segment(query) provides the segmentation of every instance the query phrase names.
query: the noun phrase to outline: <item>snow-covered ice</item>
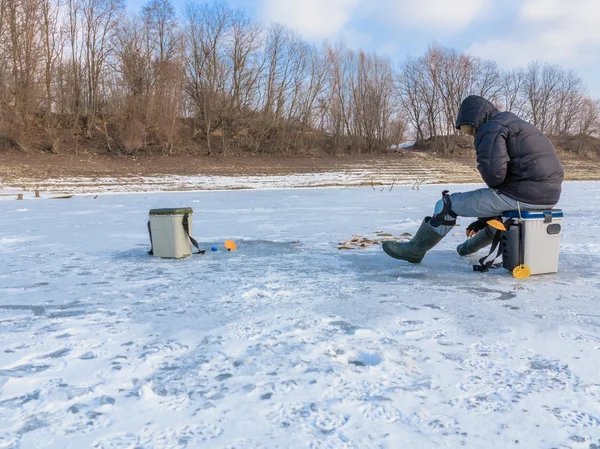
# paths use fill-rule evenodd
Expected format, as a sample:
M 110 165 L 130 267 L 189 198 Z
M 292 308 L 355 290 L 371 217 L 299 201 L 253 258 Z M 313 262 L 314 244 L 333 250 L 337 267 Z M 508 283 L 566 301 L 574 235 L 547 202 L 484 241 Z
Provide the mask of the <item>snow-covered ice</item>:
M 401 185 L 435 184 L 440 182 L 467 183 L 479 182 L 481 178 L 475 167 L 447 159 L 434 159 L 422 153 L 412 153 L 398 158 L 371 161 L 356 165 L 314 173 L 301 173 L 281 175 L 228 175 L 224 176 L 206 175 L 166 175 L 144 176 L 131 174 L 123 177 L 83 176 L 50 178 L 40 178 L 0 177 L 0 200 L 7 199 L 14 200 L 17 194 L 22 194 L 24 198 L 33 198 L 37 190 L 42 197 L 77 194 L 137 193 L 142 192 L 169 191 L 264 189 L 271 189 L 305 187 L 328 187 L 369 186 L 386 189 Z
M 13 182 L 0 179 L 0 199 L 14 199 L 14 195 L 21 193 L 25 197 L 33 197 L 36 189 L 40 189 L 40 195 L 45 196 L 53 194 L 138 193 L 140 192 L 206 190 L 271 189 L 306 187 L 340 187 L 374 185 L 381 186 L 387 184 L 388 189 L 393 185 L 413 185 L 417 182 L 438 183 L 444 174 L 424 167 L 421 171 L 413 169 L 410 175 L 393 170 L 386 172 L 370 169 L 357 169 L 342 171 L 286 175 L 236 176 L 205 176 L 201 175 L 187 176 L 164 175 L 158 176 L 110 178 L 99 177 L 95 178 L 83 177 L 48 179 L 43 181 L 31 180 Z M 14 185 L 22 186 L 18 190 Z
M 566 182 L 560 206 L 565 212 L 559 273 L 516 280 L 503 268 L 483 274 L 471 271 L 477 256 L 461 259 L 454 251 L 461 238 L 451 234 L 417 266 L 391 259 L 377 246 L 355 251 L 338 251 L 336 244 L 357 234 L 371 237 L 375 231 L 414 232 L 445 188 L 455 191 L 475 186 L 424 186 L 418 191 L 405 186 L 382 190 L 369 187 L 126 194 L 0 202 L 0 409 L 0 448 L 182 448 L 186 447 L 245 448 L 307 447 L 314 448 L 434 448 L 443 447 L 496 448 L 600 448 L 600 183 Z M 206 249 L 216 245 L 220 250 L 175 261 L 148 256 L 147 213 L 152 207 L 194 207 L 194 235 Z M 222 251 L 225 238 L 238 242 L 238 252 Z M 461 219 L 460 235 L 469 220 Z

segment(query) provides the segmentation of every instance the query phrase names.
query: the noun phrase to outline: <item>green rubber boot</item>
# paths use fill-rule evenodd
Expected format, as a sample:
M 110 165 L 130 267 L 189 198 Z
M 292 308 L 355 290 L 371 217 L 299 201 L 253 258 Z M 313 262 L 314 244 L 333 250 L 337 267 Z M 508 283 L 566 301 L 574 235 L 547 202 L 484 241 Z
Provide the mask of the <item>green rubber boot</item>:
M 457 246 L 457 251 L 460 256 L 464 256 L 469 255 L 475 253 L 484 248 L 488 246 L 492 243 L 494 236 L 494 232 L 488 226 L 476 233 L 473 237 L 469 238 L 464 242 Z
M 429 224 L 429 220 L 424 219 L 419 229 L 412 239 L 408 242 L 403 242 L 385 241 L 382 245 L 384 251 L 391 257 L 417 264 L 421 262 L 426 252 L 435 246 L 442 240 L 443 236 L 438 234 L 433 227 Z

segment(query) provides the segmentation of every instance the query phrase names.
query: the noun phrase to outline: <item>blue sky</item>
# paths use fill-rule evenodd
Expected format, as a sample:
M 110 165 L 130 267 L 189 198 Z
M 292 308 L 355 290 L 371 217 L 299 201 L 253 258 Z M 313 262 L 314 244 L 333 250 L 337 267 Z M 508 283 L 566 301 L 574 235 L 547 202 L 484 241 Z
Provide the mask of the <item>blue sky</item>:
M 420 56 L 432 42 L 496 61 L 503 68 L 522 66 L 533 60 L 546 61 L 576 70 L 584 80 L 592 96 L 600 97 L 600 0 L 228 0 L 231 6 L 244 9 L 254 19 L 263 23 L 280 22 L 299 32 L 307 40 L 317 43 L 342 39 L 352 48 L 373 51 L 386 56 L 397 62 L 403 61 L 407 55 Z M 179 11 L 186 0 L 172 0 Z M 145 0 L 133 0 L 129 8 L 133 8 Z

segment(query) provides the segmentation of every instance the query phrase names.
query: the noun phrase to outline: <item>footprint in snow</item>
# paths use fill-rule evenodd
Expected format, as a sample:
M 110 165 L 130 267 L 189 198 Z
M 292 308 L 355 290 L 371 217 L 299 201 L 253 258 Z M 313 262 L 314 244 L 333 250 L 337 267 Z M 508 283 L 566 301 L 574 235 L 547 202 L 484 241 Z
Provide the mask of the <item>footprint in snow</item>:
M 420 328 L 425 326 L 425 322 L 421 320 L 415 320 L 401 319 L 397 321 L 400 326 L 411 328 Z
M 157 430 L 153 424 L 149 424 L 143 428 L 138 432 L 140 443 L 139 447 L 142 448 L 162 449 L 184 447 L 183 445 L 177 444 L 177 433 L 173 428 L 168 427 Z
M 364 417 L 373 421 L 388 424 L 402 421 L 405 419 L 399 410 L 390 403 L 388 402 L 370 402 L 362 406 L 359 409 L 361 413 Z
M 348 416 L 333 412 L 325 409 L 321 409 L 319 405 L 315 403 L 291 403 L 280 407 L 278 411 L 268 416 L 272 422 L 280 427 L 285 428 L 293 426 L 300 427 L 318 429 L 322 434 L 327 435 L 334 433 L 339 428 L 343 426 L 349 420 Z
M 113 423 L 105 414 L 93 411 L 85 404 L 75 404 L 68 409 L 66 414 L 62 416 L 58 422 L 52 426 L 52 431 L 60 435 L 66 436 L 87 434 L 103 428 L 106 428 Z
M 0 432 L 0 448 L 15 448 L 19 447 L 20 436 L 18 434 L 10 432 Z
M 239 440 L 232 444 L 226 446 L 222 449 L 265 449 L 265 446 L 264 446 L 257 442 L 253 440 L 247 439 L 242 439 L 244 440 Z
M 105 437 L 99 440 L 92 446 L 96 449 L 130 449 L 138 447 L 139 443 L 139 438 L 137 435 L 130 433 L 122 433 L 124 434 L 113 435 Z
M 429 432 L 446 432 L 450 430 L 458 428 L 459 424 L 459 421 L 453 417 L 449 416 L 436 414 L 434 415 L 427 413 L 416 413 L 407 418 L 407 422 L 414 426 Z
M 561 333 L 561 336 L 566 339 L 579 343 L 585 343 L 600 344 L 600 337 L 592 335 L 572 332 L 573 333 Z
M 358 446 L 346 438 L 341 435 L 336 435 L 336 436 L 322 440 L 315 440 L 308 443 L 308 447 L 311 449 L 356 449 L 360 446 Z
M 562 408 L 556 408 L 549 410 L 560 422 L 568 426 L 573 427 L 583 428 L 596 427 L 600 426 L 600 419 L 594 416 L 588 414 L 584 412 L 571 410 Z
M 348 416 L 323 410 L 316 412 L 314 417 L 313 426 L 320 431 L 325 434 L 329 434 L 333 433 L 337 429 L 342 426 L 347 422 L 349 418 Z
M 476 411 L 479 413 L 508 413 L 512 411 L 511 403 L 496 397 L 492 394 L 488 395 L 488 394 L 483 393 L 476 395 L 454 399 L 447 402 L 450 406 L 472 411 Z
M 224 431 L 223 429 L 205 422 L 200 422 L 202 423 L 187 426 L 177 433 L 177 441 L 184 446 L 191 444 L 193 448 L 197 443 L 202 443 L 219 437 Z
M 83 354 L 79 356 L 79 359 L 84 360 L 91 360 L 97 357 L 93 352 L 88 351 Z
M 39 359 L 53 359 L 62 357 L 70 353 L 71 349 L 67 348 L 63 348 L 55 351 L 54 352 L 37 357 Z
M 153 355 L 176 356 L 184 352 L 188 349 L 188 346 L 173 340 L 169 340 L 164 342 L 159 342 L 146 345 L 142 349 L 143 353 L 139 355 L 138 358 L 146 358 Z
M 355 331 L 361 328 L 357 327 L 359 326 L 355 326 L 348 322 L 339 320 L 340 321 L 333 321 L 329 323 L 329 325 L 338 329 L 344 333 L 348 335 L 354 335 Z
M 588 395 L 600 400 L 600 385 L 596 384 L 591 384 L 593 385 L 588 385 L 584 387 L 583 391 Z
M 51 365 L 45 364 L 24 364 L 10 369 L 0 370 L 0 377 L 4 377 L 4 376 L 17 378 L 21 378 L 31 376 L 47 370 L 52 367 Z

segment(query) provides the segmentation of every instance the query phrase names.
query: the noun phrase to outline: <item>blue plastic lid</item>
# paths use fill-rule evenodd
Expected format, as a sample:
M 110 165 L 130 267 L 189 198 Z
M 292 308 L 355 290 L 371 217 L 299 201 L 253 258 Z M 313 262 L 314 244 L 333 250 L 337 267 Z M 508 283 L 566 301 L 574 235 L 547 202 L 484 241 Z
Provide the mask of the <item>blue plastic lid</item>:
M 529 211 L 521 210 L 520 215 L 518 210 L 506 211 L 502 213 L 503 218 L 518 218 L 522 217 L 524 219 L 543 219 L 549 216 L 556 218 L 563 218 L 563 211 L 560 209 L 551 209 L 553 210 L 537 211 Z

